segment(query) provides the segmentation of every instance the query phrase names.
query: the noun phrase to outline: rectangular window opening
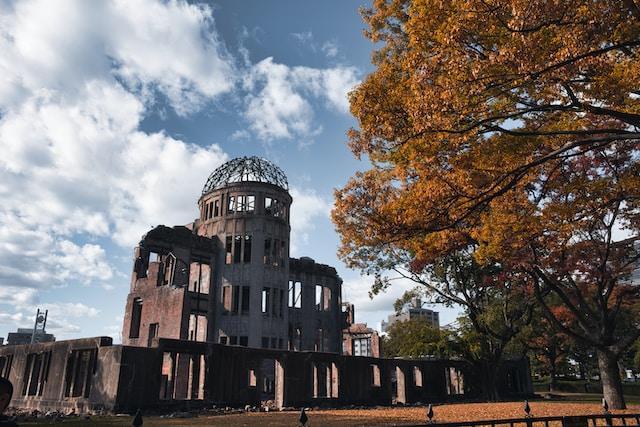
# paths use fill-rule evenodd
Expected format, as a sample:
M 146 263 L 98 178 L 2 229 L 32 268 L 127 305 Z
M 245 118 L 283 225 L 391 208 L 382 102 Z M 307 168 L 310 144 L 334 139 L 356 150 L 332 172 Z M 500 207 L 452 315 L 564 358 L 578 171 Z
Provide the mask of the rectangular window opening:
M 267 265 L 271 264 L 271 255 L 272 239 L 270 238 L 266 238 L 264 242 L 264 251 L 263 262 L 266 266 Z
M 232 262 L 232 255 L 233 237 L 229 235 L 226 236 L 225 245 L 225 253 L 226 251 L 225 262 L 227 264 L 231 264 Z
M 236 200 L 235 196 L 229 196 L 228 199 L 228 206 L 227 213 L 230 214 L 234 214 L 236 209 Z
M 139 338 L 141 320 L 142 310 L 142 299 L 138 298 L 134 298 L 132 303 L 131 316 L 131 321 L 130 325 L 129 338 Z
M 252 240 L 252 236 L 248 234 L 247 233 L 244 237 L 243 259 L 244 264 L 245 263 L 250 263 L 251 261 Z
M 252 289 L 248 286 L 243 286 L 242 289 L 242 295 L 241 312 L 244 316 L 245 315 L 249 314 L 250 308 L 250 289 Z
M 246 207 L 246 212 L 249 213 L 254 213 L 255 209 L 255 196 L 253 195 L 249 195 L 247 196 Z
M 234 250 L 233 263 L 240 263 L 241 261 L 242 247 L 242 236 L 239 235 L 234 237 Z
M 262 291 L 262 313 L 266 315 L 269 311 L 270 303 L 270 288 L 265 287 Z

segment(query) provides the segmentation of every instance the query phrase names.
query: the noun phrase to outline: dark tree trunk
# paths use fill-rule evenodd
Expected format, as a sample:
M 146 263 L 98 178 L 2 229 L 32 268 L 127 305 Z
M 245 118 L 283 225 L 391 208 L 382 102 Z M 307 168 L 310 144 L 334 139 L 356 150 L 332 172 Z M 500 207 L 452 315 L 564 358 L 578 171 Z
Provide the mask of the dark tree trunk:
M 549 392 L 555 392 L 557 389 L 557 370 L 555 358 L 551 357 L 550 360 L 550 375 L 549 388 Z
M 481 390 L 484 398 L 488 401 L 499 401 L 499 394 L 497 384 L 497 375 L 499 362 L 484 361 L 478 365 L 481 378 Z
M 623 394 L 622 383 L 618 367 L 618 356 L 608 351 L 597 350 L 597 352 L 599 371 L 603 389 L 603 396 L 611 409 L 626 409 L 626 406 Z

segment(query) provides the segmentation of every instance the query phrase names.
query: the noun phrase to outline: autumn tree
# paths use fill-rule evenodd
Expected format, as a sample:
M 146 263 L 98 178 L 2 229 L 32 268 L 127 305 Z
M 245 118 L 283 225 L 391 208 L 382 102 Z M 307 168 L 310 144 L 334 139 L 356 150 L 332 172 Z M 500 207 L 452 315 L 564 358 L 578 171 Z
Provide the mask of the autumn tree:
M 349 133 L 350 146 L 356 156 L 369 158 L 372 168 L 355 175 L 343 189 L 337 191 L 333 218 L 342 239 L 340 255 L 349 266 L 380 275 L 400 265 L 413 275 L 421 275 L 437 261 L 473 244 L 478 247 L 473 256 L 480 266 L 499 262 L 502 270 L 520 276 L 523 292 L 535 297 L 543 313 L 558 330 L 596 350 L 605 396 L 613 409 L 625 407 L 616 361 L 640 334 L 635 316 L 639 287 L 630 285 L 629 276 L 639 257 L 634 236 L 640 234 L 640 168 L 638 162 L 640 134 L 640 9 L 636 1 L 468 0 L 376 0 L 372 9 L 363 11 L 368 37 L 378 45 L 373 57 L 375 69 L 350 96 L 351 110 L 360 125 Z M 550 310 L 550 303 L 560 300 L 562 310 Z
M 499 263 L 486 263 L 482 265 L 475 260 L 474 253 L 476 246 L 470 245 L 420 265 L 411 253 L 397 254 L 397 264 L 388 266 L 389 270 L 395 273 L 395 277 L 411 281 L 418 286 L 406 293 L 396 302 L 396 310 L 405 302 L 420 296 L 430 302 L 450 306 L 456 306 L 463 310 L 464 316 L 459 321 L 460 328 L 449 339 L 450 345 L 442 345 L 442 349 L 461 357 L 474 367 L 481 377 L 481 393 L 489 400 L 499 399 L 497 383 L 499 371 L 505 356 L 505 350 L 525 327 L 530 323 L 533 310 L 530 297 L 522 288 L 521 277 L 503 271 Z M 377 293 L 392 285 L 394 278 L 379 276 L 371 292 Z
M 447 356 L 447 350 L 443 345 L 441 334 L 438 328 L 431 325 L 423 319 L 412 319 L 404 321 L 399 321 L 394 323 L 388 328 L 387 333 L 382 342 L 382 354 L 386 357 L 397 357 L 422 358 L 432 356 Z
M 571 348 L 572 341 L 567 335 L 560 332 L 541 313 L 537 313 L 530 325 L 524 332 L 520 338 L 523 346 L 531 352 L 533 357 L 542 365 L 549 377 L 549 392 L 557 391 L 557 384 L 559 365 L 566 360 Z

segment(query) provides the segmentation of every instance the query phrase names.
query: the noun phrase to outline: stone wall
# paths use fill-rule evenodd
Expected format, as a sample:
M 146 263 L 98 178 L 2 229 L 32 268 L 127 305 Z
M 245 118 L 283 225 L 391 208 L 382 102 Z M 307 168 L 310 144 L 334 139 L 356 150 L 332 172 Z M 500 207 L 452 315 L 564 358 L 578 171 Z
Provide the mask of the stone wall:
M 444 360 L 411 360 L 345 356 L 332 353 L 283 351 L 158 338 L 153 340 L 150 348 L 111 345 L 111 338 L 100 337 L 29 345 L 0 347 L 0 375 L 6 375 L 15 388 L 12 406 L 28 409 L 48 410 L 57 409 L 80 412 L 103 410 L 113 412 L 134 411 L 138 408 L 167 411 L 214 405 L 239 406 L 269 404 L 280 407 L 411 404 L 480 398 L 476 386 L 480 376 L 462 361 Z M 520 398 L 533 393 L 527 360 L 506 361 L 500 373 L 499 385 L 502 398 Z M 9 359 L 12 365 L 6 369 Z

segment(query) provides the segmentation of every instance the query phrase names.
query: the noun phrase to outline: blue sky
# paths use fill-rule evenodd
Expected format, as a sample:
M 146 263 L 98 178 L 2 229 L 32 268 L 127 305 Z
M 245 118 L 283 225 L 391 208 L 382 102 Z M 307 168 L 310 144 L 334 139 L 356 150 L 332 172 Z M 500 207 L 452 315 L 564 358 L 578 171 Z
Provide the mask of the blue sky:
M 354 159 L 346 146 L 346 130 L 356 124 L 348 111 L 346 95 L 372 68 L 370 63 L 371 43 L 362 36 L 363 24 L 358 13 L 361 1 L 225 1 L 202 3 L 144 1 L 132 2 L 36 1 L 0 2 L 0 188 L 0 337 L 17 327 L 30 327 L 37 307 L 50 309 L 48 330 L 62 339 L 84 336 L 110 335 L 118 339 L 129 281 L 132 249 L 143 233 L 157 224 L 176 225 L 192 221 L 198 215 L 196 201 L 208 174 L 223 162 L 236 156 L 259 155 L 277 163 L 287 174 L 294 199 L 292 210 L 292 256 L 307 256 L 336 267 L 345 282 L 343 297 L 356 303 L 356 319 L 374 326 L 392 310 L 392 302 L 409 286 L 400 284 L 387 294 L 370 301 L 366 295 L 372 279 L 346 269 L 336 257 L 338 238 L 328 217 L 333 201 L 333 189 L 342 186 L 355 171 L 368 165 Z M 450 310 L 441 313 L 442 323 L 452 321 L 456 314 Z

